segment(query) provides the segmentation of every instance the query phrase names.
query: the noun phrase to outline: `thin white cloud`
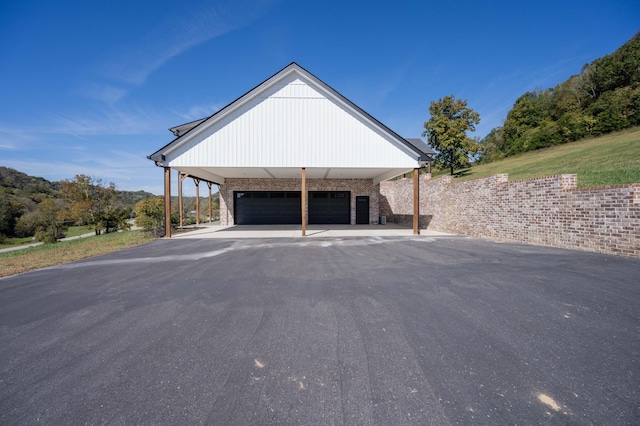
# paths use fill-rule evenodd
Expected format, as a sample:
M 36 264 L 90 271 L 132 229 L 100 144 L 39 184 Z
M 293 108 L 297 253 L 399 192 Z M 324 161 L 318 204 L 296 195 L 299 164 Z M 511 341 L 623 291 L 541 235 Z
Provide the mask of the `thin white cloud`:
M 90 83 L 79 91 L 80 94 L 91 99 L 95 99 L 110 105 L 114 104 L 126 96 L 127 90 L 110 84 Z
M 11 125 L 0 123 L 0 150 L 11 151 L 23 150 L 27 148 L 37 141 L 38 139 L 33 129 L 26 130 L 22 128 Z
M 66 134 L 83 139 L 87 136 L 98 135 L 122 135 L 157 134 L 166 127 L 166 118 L 157 112 L 143 107 L 129 106 L 118 107 L 112 106 L 107 108 L 98 108 L 92 111 L 84 111 L 76 113 L 60 114 L 52 114 L 49 118 L 49 124 L 46 128 L 46 133 Z
M 167 61 L 202 43 L 248 25 L 260 18 L 276 2 L 271 0 L 228 0 L 212 2 L 201 2 L 195 5 L 191 4 L 184 9 L 184 13 L 178 16 L 172 16 L 154 28 L 144 37 L 125 49 L 106 66 L 108 77 L 130 86 L 138 86 L 143 84 L 151 73 L 164 65 Z
M 55 181 L 70 179 L 77 174 L 85 174 L 98 177 L 103 177 L 102 169 L 84 164 L 80 165 L 73 162 L 53 161 L 46 161 L 31 159 L 15 160 L 11 161 L 11 167 L 32 176 L 43 177 L 48 180 Z
M 413 64 L 416 60 L 409 60 L 394 69 L 387 77 L 388 78 L 381 80 L 386 82 L 384 85 L 378 89 L 377 94 L 377 105 L 381 105 L 386 99 L 397 87 L 401 85 L 406 76 L 411 70 Z
M 84 141 L 90 136 L 103 135 L 123 135 L 158 134 L 166 128 L 167 118 L 158 112 L 147 108 L 126 106 L 124 107 L 100 107 L 93 110 L 84 110 L 72 113 L 49 114 L 42 119 L 23 127 L 0 125 L 0 148 L 7 150 L 12 149 L 18 150 L 33 149 L 35 145 L 45 143 L 51 135 L 69 135 Z M 85 149 L 76 144 L 75 149 Z
M 580 72 L 581 63 L 586 60 L 582 57 L 571 57 L 560 60 L 552 64 L 533 69 L 519 70 L 513 70 L 506 74 L 493 76 L 477 93 L 475 104 L 470 106 L 480 114 L 481 122 L 477 127 L 476 135 L 484 136 L 492 129 L 503 125 L 504 120 L 518 98 L 527 92 L 539 89 L 543 90 L 551 88 L 565 81 L 571 76 Z
M 207 117 L 218 111 L 218 110 L 223 107 L 219 104 L 214 104 L 210 105 L 196 105 L 191 107 L 185 112 L 176 112 L 176 114 L 182 118 L 187 122 Z
M 0 162 L 0 165 L 10 167 L 32 176 L 42 177 L 50 181 L 58 181 L 72 179 L 75 175 L 83 174 L 102 179 L 103 183 L 114 182 L 118 190 L 135 191 L 143 190 L 158 195 L 163 194 L 164 171 L 145 157 L 148 153 L 138 149 L 128 149 L 121 146 L 117 148 L 109 149 L 102 152 L 75 152 L 65 151 L 64 158 L 44 160 L 40 157 L 26 157 Z M 196 192 L 191 180 L 187 180 L 182 193 L 186 196 L 193 196 Z M 177 181 L 177 174 L 172 172 L 172 181 L 173 195 L 176 195 Z M 57 147 L 61 149 L 67 148 Z
M 143 153 L 121 150 L 110 150 L 98 155 L 93 153 L 62 160 L 44 161 L 40 158 L 12 160 L 8 166 L 33 176 L 43 177 L 51 181 L 57 181 L 71 179 L 76 175 L 83 174 L 102 179 L 105 183 L 114 182 L 117 188 L 123 190 L 138 190 L 148 188 L 154 188 L 153 193 L 161 193 L 156 190 L 162 186 L 162 174 L 152 162 L 147 159 Z
M 87 146 L 81 145 L 67 145 L 62 148 L 66 150 L 76 151 L 80 151 L 84 152 L 89 151 L 89 148 Z
M 487 106 L 481 106 L 477 108 L 473 108 L 480 114 L 481 122 L 476 127 L 476 132 L 473 133 L 473 136 L 485 137 L 493 128 L 502 126 L 507 113 L 511 107 L 505 105 L 493 107 Z
M 17 148 L 13 145 L 5 142 L 0 141 L 0 150 L 14 150 Z
M 581 65 L 576 65 L 579 61 L 583 61 L 584 59 L 576 57 L 569 58 L 565 58 L 554 63 L 536 70 L 532 72 L 530 85 L 534 88 L 538 88 L 547 89 L 555 86 L 565 81 L 572 75 L 579 74 L 581 70 Z

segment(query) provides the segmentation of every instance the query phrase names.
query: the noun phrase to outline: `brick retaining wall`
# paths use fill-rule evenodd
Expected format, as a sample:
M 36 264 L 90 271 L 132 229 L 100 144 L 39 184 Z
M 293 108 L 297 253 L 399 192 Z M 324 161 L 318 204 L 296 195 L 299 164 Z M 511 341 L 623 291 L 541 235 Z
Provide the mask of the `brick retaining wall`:
M 508 174 L 500 174 L 485 178 L 453 183 L 450 176 L 435 179 L 423 174 L 420 179 L 420 225 L 433 230 L 494 239 L 500 241 L 521 242 L 636 257 L 640 257 L 640 184 L 578 189 L 576 175 L 564 175 L 512 182 L 508 182 Z M 380 214 L 386 215 L 388 221 L 403 223 L 412 220 L 412 204 L 413 186 L 410 178 L 381 183 Z

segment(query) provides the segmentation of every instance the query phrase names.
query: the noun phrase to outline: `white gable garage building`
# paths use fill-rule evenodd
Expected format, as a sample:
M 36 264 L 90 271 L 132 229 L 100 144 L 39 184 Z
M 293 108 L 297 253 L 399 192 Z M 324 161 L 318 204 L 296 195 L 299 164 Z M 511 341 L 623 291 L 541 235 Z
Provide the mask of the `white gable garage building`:
M 175 168 L 181 174 L 219 185 L 221 224 L 301 224 L 303 236 L 307 224 L 366 224 L 378 222 L 379 182 L 412 171 L 416 171 L 430 161 L 434 152 L 418 139 L 405 140 L 296 63 L 292 63 L 247 93 L 209 117 L 172 128 L 177 138 L 148 157 L 165 170 L 165 198 L 170 201 L 170 171 Z

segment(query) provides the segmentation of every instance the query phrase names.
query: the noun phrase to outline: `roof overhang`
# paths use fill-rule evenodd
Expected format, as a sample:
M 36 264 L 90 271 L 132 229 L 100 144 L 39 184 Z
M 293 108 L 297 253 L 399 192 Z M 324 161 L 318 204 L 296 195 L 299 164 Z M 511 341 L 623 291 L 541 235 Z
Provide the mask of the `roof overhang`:
M 169 131 L 173 133 L 175 136 L 179 137 L 183 135 L 203 122 L 209 118 L 210 117 L 206 117 L 187 123 L 183 124 L 170 128 Z
M 342 179 L 372 179 L 376 183 L 404 174 L 416 167 L 420 167 L 430 162 L 435 153 L 419 139 L 405 139 L 397 134 L 309 72 L 295 63 L 292 63 L 211 116 L 173 127 L 169 130 L 177 137 L 175 139 L 148 157 L 162 167 L 171 167 L 189 175 L 220 184 L 230 178 L 300 178 L 300 170 L 305 165 L 290 164 L 285 167 L 244 167 L 242 163 L 232 167 L 227 164 L 202 164 L 178 165 L 171 161 L 189 142 L 198 143 L 199 139 L 205 136 L 207 131 L 279 82 L 293 74 L 313 83 L 321 92 L 355 116 L 359 117 L 368 126 L 382 136 L 411 160 L 395 165 L 379 164 L 374 167 L 369 167 L 365 164 L 350 168 L 342 167 L 306 167 L 307 178 Z
M 218 184 L 223 184 L 226 179 L 233 178 L 268 179 L 299 179 L 301 176 L 301 168 L 294 168 L 290 167 L 282 168 L 243 168 L 239 167 L 235 168 L 229 167 L 220 168 L 210 167 L 176 167 L 178 171 L 200 179 Z M 412 170 L 404 168 L 325 168 L 313 167 L 311 168 L 306 168 L 306 179 L 372 179 L 374 184 L 399 176 Z

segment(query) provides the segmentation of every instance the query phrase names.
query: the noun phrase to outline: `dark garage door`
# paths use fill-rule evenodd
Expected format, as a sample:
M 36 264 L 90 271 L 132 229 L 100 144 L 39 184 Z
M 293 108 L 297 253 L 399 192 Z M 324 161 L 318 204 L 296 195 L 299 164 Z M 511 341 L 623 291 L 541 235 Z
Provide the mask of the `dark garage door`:
M 282 224 L 301 224 L 301 196 L 299 191 L 236 191 L 234 194 L 234 213 L 235 223 L 239 225 Z
M 308 199 L 309 224 L 350 224 L 350 191 L 309 191 L 309 201 Z

